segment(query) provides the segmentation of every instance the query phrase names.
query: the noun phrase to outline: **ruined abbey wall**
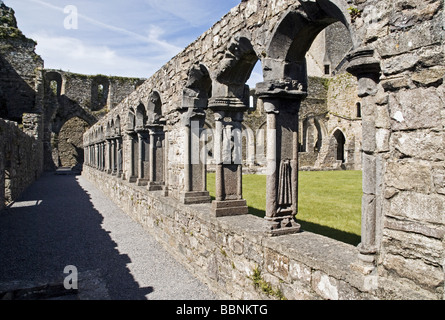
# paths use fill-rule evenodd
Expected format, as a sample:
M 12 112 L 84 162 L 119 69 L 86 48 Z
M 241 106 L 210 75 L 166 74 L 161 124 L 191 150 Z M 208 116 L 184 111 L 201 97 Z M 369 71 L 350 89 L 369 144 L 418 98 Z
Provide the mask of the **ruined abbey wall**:
M 7 203 L 17 199 L 24 190 L 39 177 L 43 170 L 54 170 L 60 166 L 75 167 L 80 171 L 83 163 L 83 133 L 142 83 L 144 79 L 103 76 L 99 75 L 93 76 L 76 74 L 59 70 L 44 69 L 44 60 L 35 53 L 36 42 L 26 37 L 18 27 L 14 12 L 1 1 L 0 6 L 0 120 L 4 120 L 0 153 L 3 160 L 0 172 L 2 179 L 0 189 L 3 199 L 5 194 Z M 1 201 L 2 207 L 6 201 Z
M 142 83 L 144 79 L 118 77 L 99 75 L 87 75 L 77 74 L 60 70 L 44 69 L 42 75 L 43 108 L 45 117 L 45 166 L 46 170 L 62 167 L 67 167 L 81 169 L 83 161 L 83 133 L 105 115 Z
M 41 116 L 37 114 L 25 114 L 23 118 L 23 124 L 20 129 L 16 122 L 11 121 L 7 121 L 0 119 L 0 209 L 3 209 L 5 205 L 9 204 L 20 196 L 23 191 L 39 178 L 43 170 L 43 145 L 41 141 L 41 137 L 43 133 Z
M 261 271 L 261 278 L 289 298 L 362 299 L 444 299 L 445 228 L 444 211 L 444 100 L 443 1 L 424 1 L 282 1 L 248 0 L 241 3 L 181 53 L 169 62 L 87 132 L 84 138 L 87 166 L 84 173 L 130 215 L 140 222 L 151 232 L 180 260 L 189 265 L 194 272 L 218 290 L 234 297 L 248 297 L 249 278 Z M 356 248 L 305 232 L 293 233 L 299 229 L 285 213 L 295 213 L 296 193 L 295 167 L 298 162 L 298 111 L 302 101 L 307 96 L 308 86 L 304 55 L 321 29 L 339 20 L 349 28 L 353 46 L 344 68 L 358 80 L 357 95 L 361 104 L 363 191 L 361 244 Z M 232 147 L 225 133 L 232 131 L 234 140 L 241 138 L 235 133 L 241 128 L 249 94 L 244 85 L 257 59 L 262 59 L 264 82 L 256 86 L 258 95 L 265 105 L 268 127 L 280 134 L 267 136 L 268 166 L 272 169 L 268 175 L 266 220 L 247 215 L 240 188 L 241 166 L 233 160 L 239 158 L 240 150 Z M 202 183 L 202 167 L 190 164 L 190 150 L 197 142 L 191 121 L 195 120 L 199 129 L 203 128 L 203 104 L 215 113 L 216 138 L 214 146 L 217 157 L 222 154 L 225 161 L 217 162 L 217 199 L 211 204 L 189 205 L 207 199 Z M 352 114 L 337 116 L 339 128 L 343 126 L 342 119 L 356 120 Z

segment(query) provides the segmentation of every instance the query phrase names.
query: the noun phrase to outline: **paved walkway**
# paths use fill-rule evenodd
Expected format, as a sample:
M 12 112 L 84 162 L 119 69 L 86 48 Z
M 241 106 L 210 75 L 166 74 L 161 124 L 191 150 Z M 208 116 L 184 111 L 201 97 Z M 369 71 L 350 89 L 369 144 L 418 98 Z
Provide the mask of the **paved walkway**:
M 89 182 L 80 176 L 45 174 L 10 208 L 0 213 L 0 293 L 20 289 L 37 288 L 46 284 L 55 284 L 45 290 L 63 287 L 64 280 L 69 274 L 64 274 L 65 266 L 76 266 L 78 273 L 78 293 L 59 299 L 87 299 L 100 300 L 104 299 L 123 300 L 216 300 L 215 295 L 169 255 L 141 226 L 130 218 Z

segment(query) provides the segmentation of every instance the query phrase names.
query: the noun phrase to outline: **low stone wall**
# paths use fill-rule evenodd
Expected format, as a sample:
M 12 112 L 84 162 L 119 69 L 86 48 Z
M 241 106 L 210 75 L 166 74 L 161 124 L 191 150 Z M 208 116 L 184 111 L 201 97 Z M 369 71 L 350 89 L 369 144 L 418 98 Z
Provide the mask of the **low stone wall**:
M 27 188 L 41 176 L 43 165 L 42 159 L 43 149 L 43 145 L 38 139 L 41 133 L 41 116 L 33 114 L 25 114 L 23 118 L 23 129 L 20 128 L 16 122 L 8 121 L 0 119 L 0 210 L 4 208 L 6 204 L 16 200 L 22 193 Z
M 218 218 L 212 216 L 210 204 L 192 205 L 187 206 L 171 198 L 163 196 L 161 192 L 148 192 L 146 187 L 140 187 L 87 166 L 83 169 L 83 176 L 91 181 L 131 217 L 142 225 L 152 235 L 180 262 L 224 299 L 320 299 L 360 300 L 378 298 L 382 291 L 378 286 L 376 277 L 366 277 L 354 268 L 358 253 L 358 248 L 325 237 L 307 232 L 277 237 L 268 237 L 264 220 L 252 215 Z M 392 290 L 393 298 L 397 298 L 397 294 Z

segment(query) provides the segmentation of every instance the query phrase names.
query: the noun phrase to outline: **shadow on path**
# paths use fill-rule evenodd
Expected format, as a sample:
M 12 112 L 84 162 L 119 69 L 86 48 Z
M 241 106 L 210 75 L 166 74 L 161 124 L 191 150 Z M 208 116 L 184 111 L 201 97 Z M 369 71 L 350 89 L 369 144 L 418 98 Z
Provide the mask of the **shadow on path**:
M 0 287 L 30 284 L 63 283 L 68 274 L 64 274 L 65 267 L 71 265 L 76 267 L 79 272 L 79 295 L 85 293 L 84 299 L 146 300 L 146 295 L 153 291 L 152 287 L 141 288 L 130 273 L 127 265 L 131 262 L 128 256 L 120 254 L 115 243 L 108 232 L 102 228 L 103 217 L 94 207 L 88 194 L 81 188 L 75 176 L 46 174 L 26 191 L 18 201 L 5 211 L 0 212 Z

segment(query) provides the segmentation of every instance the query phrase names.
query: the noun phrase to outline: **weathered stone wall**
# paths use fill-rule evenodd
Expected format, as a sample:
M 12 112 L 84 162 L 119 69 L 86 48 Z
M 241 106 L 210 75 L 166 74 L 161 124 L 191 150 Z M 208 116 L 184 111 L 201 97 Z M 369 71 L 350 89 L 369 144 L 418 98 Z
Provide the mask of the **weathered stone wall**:
M 300 60 L 316 34 L 326 24 L 339 20 L 348 25 L 354 47 L 348 58 L 346 69 L 358 79 L 358 93 L 362 106 L 363 193 L 362 210 L 362 242 L 356 250 L 357 259 L 336 261 L 330 257 L 340 257 L 345 250 L 344 245 L 331 241 L 311 263 L 305 260 L 299 262 L 311 270 L 307 279 L 313 291 L 305 297 L 311 297 L 316 288 L 334 293 L 346 283 L 347 292 L 356 294 L 354 298 L 444 299 L 445 224 L 444 163 L 444 78 L 443 1 L 377 1 L 371 0 L 349 1 L 273 1 L 249 0 L 242 3 L 149 79 L 87 133 L 84 139 L 93 166 L 102 170 L 108 162 L 103 162 L 107 127 L 119 120 L 123 128 L 113 128 L 110 151 L 123 140 L 123 178 L 128 177 L 134 154 L 130 138 L 123 129 L 135 119 L 130 112 L 145 109 L 153 118 L 153 92 L 162 99 L 162 108 L 154 113 L 165 121 L 166 144 L 160 143 L 167 154 L 165 190 L 169 197 L 154 200 L 155 195 L 92 168 L 85 174 L 121 205 L 128 214 L 139 215 L 137 219 L 155 233 L 162 221 L 173 223 L 173 213 L 188 235 L 197 233 L 205 222 L 193 223 L 194 210 L 203 210 L 202 216 L 214 214 L 213 207 L 183 207 L 178 201 L 186 186 L 186 168 L 185 163 L 187 131 L 181 120 L 185 87 L 188 83 L 189 70 L 198 62 L 206 67 L 212 81 L 212 98 L 228 98 L 222 102 L 244 102 L 244 87 L 232 85 L 247 79 L 248 67 L 253 65 L 255 56 L 263 60 L 265 82 L 259 87 L 268 103 L 268 118 L 276 117 L 288 106 L 276 104 L 287 99 L 298 99 L 306 93 L 306 75 Z M 273 247 L 275 267 L 263 262 L 261 270 L 290 270 L 289 250 L 298 255 L 314 257 L 317 249 L 285 240 L 311 237 L 304 233 L 265 240 L 260 236 L 258 252 L 269 252 L 271 241 L 284 242 Z M 220 231 L 220 238 L 233 245 L 233 252 L 241 252 L 234 240 L 239 236 L 254 239 L 258 230 L 248 235 L 233 225 L 221 229 L 227 220 L 246 221 L 249 226 L 257 225 L 249 215 L 235 218 L 218 218 L 208 229 L 210 239 Z M 157 237 L 173 248 L 186 241 L 177 233 L 169 233 L 173 227 L 169 224 Z M 209 270 L 223 270 L 222 263 L 226 269 L 243 270 L 221 257 L 212 259 Z M 211 272 L 204 278 L 221 280 L 218 289 L 234 294 L 225 275 Z M 190 255 L 187 264 L 204 266 L 202 255 Z M 362 285 L 354 285 L 355 271 L 359 272 Z M 347 298 L 343 295 L 319 294 L 324 298 Z M 176 251 L 179 256 L 187 256 L 187 250 L 182 247 Z M 188 239 L 196 249 L 200 245 L 193 236 Z M 274 273 L 272 279 L 289 280 Z M 338 262 L 340 271 L 329 269 Z M 265 254 L 255 261 L 268 261 Z M 159 218 L 163 214 L 169 214 L 171 219 Z M 218 250 L 223 242 L 213 242 Z M 288 118 L 282 125 L 292 125 Z M 316 268 L 315 259 L 323 265 Z M 133 190 L 142 190 L 138 193 L 132 196 Z M 204 256 L 213 253 L 205 250 Z M 327 19 L 316 20 L 321 15 Z
M 23 126 L 21 129 L 16 122 L 0 119 L 0 194 L 1 208 L 15 200 L 37 179 L 38 179 L 43 171 L 43 145 L 40 139 L 42 132 L 42 120 L 40 115 L 32 114 L 25 114 L 23 120 Z
M 277 237 L 269 237 L 265 220 L 252 215 L 217 218 L 209 214 L 212 205 L 206 204 L 187 206 L 165 196 L 160 192 L 147 193 L 147 189 L 133 184 L 86 166 L 83 175 L 91 181 L 131 217 L 140 224 L 163 245 L 166 250 L 213 290 L 223 299 L 248 300 L 269 299 L 326 300 L 411 299 L 434 299 L 434 295 L 419 291 L 402 290 L 391 283 L 383 282 L 379 284 L 377 278 L 363 275 L 356 267 L 358 251 L 356 247 L 308 232 Z
M 145 188 L 115 178 L 86 166 L 82 175 L 95 182 L 98 187 L 136 221 L 146 228 L 177 260 L 188 266 L 189 270 L 207 284 L 223 298 L 230 299 L 366 299 L 374 298 L 365 288 L 365 276 L 349 268 L 357 257 L 357 249 L 350 245 L 339 243 L 328 238 L 308 233 L 271 238 L 266 231 L 264 219 L 249 215 L 245 216 L 218 218 L 209 215 L 210 204 L 187 206 L 164 196 L 160 192 L 147 193 Z M 255 283 L 264 287 L 264 291 L 255 287 Z
M 43 81 L 45 120 L 45 169 L 50 170 L 60 166 L 73 167 L 82 166 L 83 160 L 82 142 L 85 131 L 104 116 L 142 83 L 144 79 L 106 76 L 100 75 L 83 75 L 59 70 L 45 69 L 43 73 Z M 67 137 L 75 144 L 65 143 Z M 73 121 L 81 126 L 73 125 Z
M 0 5 L 0 106 L 0 118 L 8 119 L 21 123 L 23 113 L 39 112 L 37 103 L 36 90 L 38 82 L 38 74 L 36 71 L 43 68 L 43 60 L 35 52 L 36 42 L 25 37 L 17 27 L 17 22 L 12 9 L 5 6 L 3 2 Z

